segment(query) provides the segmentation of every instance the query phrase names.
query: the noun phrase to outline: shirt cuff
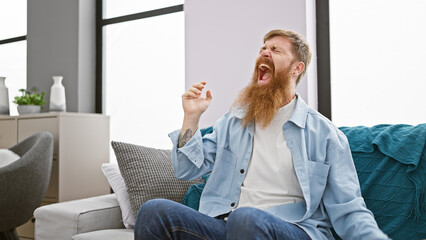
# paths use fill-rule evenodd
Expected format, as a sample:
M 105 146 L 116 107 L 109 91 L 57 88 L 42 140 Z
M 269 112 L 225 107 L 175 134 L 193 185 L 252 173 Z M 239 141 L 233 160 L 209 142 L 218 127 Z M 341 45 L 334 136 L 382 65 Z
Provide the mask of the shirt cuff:
M 200 130 L 199 131 L 199 127 L 191 138 L 183 147 L 179 148 L 177 147 L 178 143 L 179 137 L 181 130 L 177 130 L 169 134 L 169 136 L 173 144 L 173 148 L 177 153 L 181 153 L 185 155 L 197 168 L 200 168 L 203 162 L 204 156 L 203 157 L 202 142 L 202 138 Z

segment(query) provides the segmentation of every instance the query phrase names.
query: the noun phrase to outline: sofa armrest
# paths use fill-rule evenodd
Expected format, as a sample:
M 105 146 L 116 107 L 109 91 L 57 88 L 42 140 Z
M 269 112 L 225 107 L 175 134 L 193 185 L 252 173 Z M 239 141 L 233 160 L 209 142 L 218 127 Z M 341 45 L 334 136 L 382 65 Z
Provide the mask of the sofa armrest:
M 100 196 L 64 202 L 47 205 L 37 208 L 34 213 L 35 220 L 35 239 L 40 240 L 70 240 L 72 236 L 77 234 L 99 230 L 108 229 L 117 229 L 124 228 L 122 221 L 122 217 L 120 208 L 114 194 L 109 194 Z

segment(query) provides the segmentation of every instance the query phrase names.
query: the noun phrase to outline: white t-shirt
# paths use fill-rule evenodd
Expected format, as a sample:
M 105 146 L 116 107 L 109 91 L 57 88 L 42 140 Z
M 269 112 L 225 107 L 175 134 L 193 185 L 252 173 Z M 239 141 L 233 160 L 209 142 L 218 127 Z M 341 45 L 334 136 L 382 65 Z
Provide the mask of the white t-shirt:
M 242 185 L 239 203 L 237 207 L 254 207 L 260 209 L 265 209 L 277 205 L 304 201 L 303 194 L 295 172 L 291 153 L 289 149 L 282 129 L 284 124 L 291 116 L 294 110 L 298 98 L 294 98 L 290 103 L 279 109 L 275 117 L 267 127 L 263 128 L 256 123 L 255 128 L 253 144 L 253 151 L 246 175 Z

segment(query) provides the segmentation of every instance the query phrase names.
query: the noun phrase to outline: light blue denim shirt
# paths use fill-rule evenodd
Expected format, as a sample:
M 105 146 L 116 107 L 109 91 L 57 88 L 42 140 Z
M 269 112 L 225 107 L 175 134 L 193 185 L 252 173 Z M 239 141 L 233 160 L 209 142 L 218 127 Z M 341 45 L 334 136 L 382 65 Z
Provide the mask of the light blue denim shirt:
M 301 202 L 276 206 L 265 210 L 284 220 L 294 223 L 305 230 L 313 240 L 320 239 L 333 239 L 330 229 L 332 226 L 342 239 L 389 239 L 378 227 L 371 212 L 367 209 L 361 194 L 357 175 L 346 136 L 327 119 L 311 108 L 297 95 L 297 102 L 292 117 L 282 126 L 287 143 L 292 155 L 295 169 L 303 194 L 305 202 Z M 199 211 L 213 217 L 227 213 L 237 206 L 240 195 L 240 188 L 246 174 L 252 152 L 254 129 L 254 123 L 243 128 L 242 119 L 245 110 L 240 111 L 233 109 L 216 122 L 212 133 L 202 137 L 199 129 L 183 148 L 177 148 L 180 129 L 169 134 L 174 146 L 172 153 L 172 161 L 176 177 L 180 179 L 196 179 L 207 173 L 211 174 L 202 194 Z

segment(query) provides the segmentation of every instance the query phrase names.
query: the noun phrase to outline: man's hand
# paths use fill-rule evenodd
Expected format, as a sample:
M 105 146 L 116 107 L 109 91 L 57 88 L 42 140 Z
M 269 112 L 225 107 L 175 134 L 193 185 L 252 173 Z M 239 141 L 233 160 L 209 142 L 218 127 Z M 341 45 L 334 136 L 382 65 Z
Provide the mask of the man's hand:
M 186 92 L 182 96 L 182 103 L 184 111 L 184 119 L 183 124 L 178 142 L 178 147 L 180 148 L 184 146 L 191 138 L 197 129 L 200 117 L 208 107 L 212 99 L 211 91 L 206 91 L 206 96 L 204 99 L 201 95 L 206 82 L 201 82 L 195 84 Z
M 182 103 L 184 111 L 185 116 L 197 117 L 199 118 L 203 112 L 207 109 L 212 99 L 212 96 L 210 91 L 209 90 L 206 92 L 206 96 L 204 99 L 201 95 L 203 89 L 206 84 L 206 82 L 201 82 L 195 84 L 186 92 L 182 95 Z

